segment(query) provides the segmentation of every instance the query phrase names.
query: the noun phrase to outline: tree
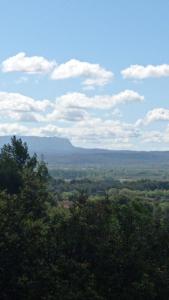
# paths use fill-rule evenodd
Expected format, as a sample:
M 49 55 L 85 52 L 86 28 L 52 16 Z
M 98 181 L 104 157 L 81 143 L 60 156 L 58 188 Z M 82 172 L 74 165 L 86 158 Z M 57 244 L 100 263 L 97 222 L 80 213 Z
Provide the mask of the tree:
M 21 138 L 17 139 L 14 135 L 11 140 L 11 144 L 5 144 L 1 150 L 0 157 L 0 189 L 5 190 L 10 194 L 18 194 L 21 189 L 24 185 L 25 174 L 29 174 L 30 177 L 35 175 L 37 177 L 42 180 L 46 180 L 48 176 L 47 166 L 42 162 L 38 162 L 36 154 L 30 156 L 28 149 L 27 144 L 22 142 Z
M 43 299 L 46 279 L 46 267 L 47 237 L 48 219 L 46 202 L 50 204 L 51 197 L 47 186 L 49 177 L 47 168 L 44 162 L 39 162 L 36 155 L 30 156 L 27 145 L 20 139 L 13 137 L 10 144 L 3 146 L 0 156 L 0 187 L 2 191 L 0 194 L 0 279 L 1 299 L 5 300 L 12 299 L 16 300 L 25 299 L 29 300 L 38 299 Z

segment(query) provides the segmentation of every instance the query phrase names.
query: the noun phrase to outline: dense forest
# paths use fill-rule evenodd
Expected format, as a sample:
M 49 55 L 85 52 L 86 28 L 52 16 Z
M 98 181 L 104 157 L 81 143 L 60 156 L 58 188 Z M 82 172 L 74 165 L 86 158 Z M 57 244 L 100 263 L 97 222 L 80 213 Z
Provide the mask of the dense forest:
M 3 145 L 0 156 L 0 300 L 55 300 L 104 300 L 119 299 L 123 300 L 146 299 L 169 299 L 169 180 L 129 180 L 122 181 L 112 177 L 93 176 L 84 178 L 79 176 L 64 178 L 63 173 L 54 177 L 48 171 L 47 165 L 38 159 L 36 155 L 30 155 L 26 144 L 20 139 L 13 137 L 10 144 Z

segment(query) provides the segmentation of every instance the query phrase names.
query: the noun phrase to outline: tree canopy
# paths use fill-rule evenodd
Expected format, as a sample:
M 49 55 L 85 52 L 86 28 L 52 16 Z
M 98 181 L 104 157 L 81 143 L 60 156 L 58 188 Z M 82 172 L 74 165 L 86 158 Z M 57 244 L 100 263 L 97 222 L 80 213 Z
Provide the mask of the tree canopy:
M 155 300 L 159 299 L 166 300 L 169 296 L 169 215 L 167 207 L 163 209 L 158 203 L 154 203 L 144 199 L 138 199 L 129 195 L 117 196 L 112 198 L 108 196 L 96 199 L 88 197 L 86 193 L 77 193 L 69 208 L 57 202 L 49 187 L 49 177 L 47 168 L 44 162 L 39 161 L 36 155 L 30 156 L 27 146 L 21 140 L 13 136 L 11 143 L 3 147 L 0 156 L 0 298 L 4 300 L 55 300 L 99 300 L 116 299 L 123 300 L 146 299 Z

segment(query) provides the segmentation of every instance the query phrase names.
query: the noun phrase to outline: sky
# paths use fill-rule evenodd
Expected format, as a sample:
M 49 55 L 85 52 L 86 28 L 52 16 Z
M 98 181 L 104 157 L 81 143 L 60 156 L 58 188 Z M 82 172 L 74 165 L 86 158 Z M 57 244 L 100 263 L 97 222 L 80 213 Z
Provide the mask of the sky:
M 31 0 L 27 1 L 19 0 L 0 0 L 0 135 L 26 135 L 67 137 L 76 146 L 95 148 L 143 150 L 169 150 L 169 0 L 163 0 L 84 0 Z

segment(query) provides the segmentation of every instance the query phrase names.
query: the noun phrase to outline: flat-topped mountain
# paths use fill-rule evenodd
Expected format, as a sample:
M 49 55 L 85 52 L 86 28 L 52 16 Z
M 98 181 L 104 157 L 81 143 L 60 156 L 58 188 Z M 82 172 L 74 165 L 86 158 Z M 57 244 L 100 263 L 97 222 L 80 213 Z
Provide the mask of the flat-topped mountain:
M 28 144 L 30 154 L 35 153 L 40 157 L 43 156 L 44 160 L 48 162 L 51 166 L 79 166 L 84 167 L 91 166 L 110 167 L 117 166 L 115 167 L 138 166 L 158 166 L 169 166 L 169 151 L 137 151 L 117 150 L 89 149 L 81 148 L 73 146 L 69 140 L 65 138 L 55 137 L 49 137 L 27 136 L 21 136 L 22 140 Z M 0 148 L 5 144 L 10 142 L 11 136 L 0 136 Z
M 69 140 L 65 138 L 55 137 L 48 137 L 30 136 L 17 136 L 19 137 L 25 142 L 28 144 L 29 150 L 31 153 L 34 152 L 38 154 L 39 155 L 49 155 L 61 153 L 60 154 L 66 153 L 70 153 L 73 152 L 75 147 L 73 146 Z M 12 136 L 0 136 L 0 148 L 5 144 L 10 143 L 11 137 Z

